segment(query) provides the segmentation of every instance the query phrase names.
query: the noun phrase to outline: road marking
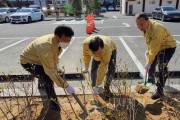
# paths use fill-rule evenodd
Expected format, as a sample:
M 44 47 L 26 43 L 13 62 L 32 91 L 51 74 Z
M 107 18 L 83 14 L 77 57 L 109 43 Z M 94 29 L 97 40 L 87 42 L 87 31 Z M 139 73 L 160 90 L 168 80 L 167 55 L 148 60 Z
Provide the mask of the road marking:
M 131 26 L 127 23 L 122 23 L 122 26 L 113 26 L 101 27 L 95 27 L 98 28 L 120 28 L 129 27 Z M 117 37 L 119 37 L 118 35 Z
M 180 42 L 176 40 L 177 43 L 180 44 Z
M 126 43 L 122 37 L 119 37 L 120 40 L 123 45 L 129 54 L 132 59 L 136 65 L 140 72 L 141 76 L 144 76 L 144 67 L 143 66 L 137 58 L 130 48 Z
M 73 20 L 75 19 L 69 21 L 67 20 L 58 21 L 54 23 L 52 24 L 86 24 L 86 20 Z M 95 24 L 103 24 L 103 21 L 105 20 L 95 20 L 97 19 L 94 20 Z
M 16 39 L 29 38 L 39 38 L 37 37 L 32 37 L 27 36 L 23 37 L 16 37 L 10 38 L 12 37 L 6 38 L 0 38 L 1 39 Z M 125 37 L 126 38 L 130 37 L 130 38 L 134 37 L 135 38 L 144 37 L 140 35 L 136 35 L 138 36 L 108 36 L 111 37 L 120 37 L 124 38 Z M 89 36 L 87 36 L 76 36 L 76 38 L 85 38 Z M 172 35 L 175 37 L 180 37 L 180 35 Z M 118 26 L 113 26 L 116 27 Z M 100 26 L 99 28 L 101 28 Z M 122 26 L 121 25 L 121 27 L 122 27 Z M 103 27 L 102 26 L 102 28 L 103 28 Z M 179 41 L 178 40 L 178 42 L 179 42 Z
M 129 27 L 131 26 L 127 23 L 121 23 L 127 27 Z
M 112 17 L 115 19 L 117 19 L 117 17 L 115 16 Z
M 15 43 L 9 45 L 5 47 L 0 49 L 0 52 L 9 48 L 15 45 L 20 43 L 29 39 L 30 38 L 27 38 L 23 39 Z

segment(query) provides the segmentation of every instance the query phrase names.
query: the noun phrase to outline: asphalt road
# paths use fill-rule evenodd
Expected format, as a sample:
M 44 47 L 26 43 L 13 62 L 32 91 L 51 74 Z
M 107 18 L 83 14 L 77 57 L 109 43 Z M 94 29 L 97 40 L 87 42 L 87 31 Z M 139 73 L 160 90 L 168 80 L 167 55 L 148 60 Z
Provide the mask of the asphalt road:
M 18 61 L 19 56 L 24 47 L 36 38 L 43 35 L 53 33 L 56 26 L 63 24 L 65 24 L 72 27 L 75 33 L 75 35 L 69 47 L 65 50 L 61 56 L 59 67 L 65 66 L 66 73 L 78 73 L 77 68 L 80 69 L 84 67 L 80 64 L 80 60 L 82 57 L 82 41 L 88 36 L 89 36 L 86 32 L 86 21 L 65 20 L 57 21 L 53 18 L 46 18 L 45 21 L 38 22 L 34 22 L 30 24 L 20 24 L 0 23 L 0 74 L 11 74 L 9 75 L 23 74 L 28 73 L 23 70 Z M 118 49 L 117 50 L 117 61 L 118 71 L 132 72 L 136 72 L 143 73 L 143 67 L 145 64 L 145 60 L 144 53 L 146 50 L 145 43 L 142 36 L 141 32 L 137 28 L 135 23 L 134 16 L 122 16 L 117 12 L 106 12 L 103 18 L 95 20 L 97 30 L 92 34 L 101 34 L 106 35 L 111 37 L 116 44 Z M 180 32 L 179 34 L 180 23 L 176 22 L 163 22 L 159 21 L 163 24 L 170 30 L 174 37 L 177 41 L 177 49 L 175 54 L 170 62 L 169 67 L 169 71 L 180 71 L 180 60 L 179 56 L 180 52 Z

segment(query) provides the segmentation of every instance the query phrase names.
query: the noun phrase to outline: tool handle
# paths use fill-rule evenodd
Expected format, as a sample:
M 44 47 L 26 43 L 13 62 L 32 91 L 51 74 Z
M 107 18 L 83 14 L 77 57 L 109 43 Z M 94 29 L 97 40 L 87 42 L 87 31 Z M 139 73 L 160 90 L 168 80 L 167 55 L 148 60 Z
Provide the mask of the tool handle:
M 72 95 L 76 100 L 85 113 L 88 117 L 88 113 L 85 107 L 81 102 L 75 93 L 72 93 Z

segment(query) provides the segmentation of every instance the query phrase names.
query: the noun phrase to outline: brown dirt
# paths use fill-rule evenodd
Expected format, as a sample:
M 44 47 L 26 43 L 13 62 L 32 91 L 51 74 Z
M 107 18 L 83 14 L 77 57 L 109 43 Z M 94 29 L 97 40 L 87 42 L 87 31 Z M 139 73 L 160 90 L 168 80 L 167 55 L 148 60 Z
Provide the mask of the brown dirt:
M 148 87 L 144 85 L 139 85 L 139 84 L 135 87 L 135 91 L 140 94 L 142 94 L 146 93 L 149 89 Z
M 23 106 L 27 106 L 24 101 L 26 101 L 30 98 L 15 98 L 7 99 L 1 98 L 0 101 L 0 119 L 4 120 L 5 119 L 6 119 L 5 115 L 6 115 L 8 119 L 12 119 L 12 115 L 14 116 L 14 120 L 20 120 L 18 119 L 29 120 L 29 118 L 31 118 L 39 120 L 45 119 L 44 120 L 80 120 L 125 120 L 135 118 L 135 120 L 179 120 L 180 116 L 180 97 L 179 93 L 175 94 L 171 94 L 166 95 L 163 99 L 154 101 L 150 98 L 152 94 L 148 93 L 143 94 L 133 93 L 129 93 L 128 96 L 122 95 L 118 95 L 114 96 L 114 98 L 110 100 L 111 104 L 108 105 L 114 105 L 112 106 L 116 108 L 111 109 L 107 108 L 108 104 L 103 104 L 102 102 L 98 102 L 96 97 L 92 95 L 87 95 L 86 94 L 85 99 L 83 95 L 78 95 L 79 98 L 85 105 L 90 114 L 86 117 L 81 108 L 78 104 L 73 97 L 70 96 L 68 97 L 71 103 L 74 110 L 74 113 L 69 103 L 67 98 L 62 96 L 58 98 L 61 106 L 61 112 L 57 112 L 47 108 L 47 103 L 43 102 L 45 103 L 44 108 L 42 103 L 43 103 L 41 98 L 33 98 L 31 102 L 30 103 L 29 107 L 24 108 Z M 121 100 L 120 104 L 116 102 Z M 27 116 L 26 119 L 22 117 Z M 9 112 L 8 110 L 7 108 L 9 108 Z

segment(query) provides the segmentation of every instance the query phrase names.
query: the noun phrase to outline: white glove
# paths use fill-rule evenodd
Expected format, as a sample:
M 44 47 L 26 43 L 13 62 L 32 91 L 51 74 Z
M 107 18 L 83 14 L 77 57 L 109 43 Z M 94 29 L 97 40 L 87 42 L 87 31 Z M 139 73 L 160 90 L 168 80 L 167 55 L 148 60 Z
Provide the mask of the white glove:
M 59 70 L 57 71 L 59 76 L 63 75 L 64 73 L 65 72 L 61 69 L 57 69 Z
M 71 95 L 72 95 L 73 92 L 74 94 L 74 88 L 73 87 L 69 85 L 66 89 L 67 93 Z
M 99 91 L 99 87 L 95 86 L 94 85 L 93 90 L 95 95 L 97 95 Z
M 85 68 L 85 69 L 82 70 L 83 75 L 85 73 L 89 73 L 89 70 Z
M 151 64 L 147 64 L 146 63 L 145 68 L 148 72 L 151 66 Z
M 149 54 L 149 52 L 147 50 L 145 53 L 146 58 Z

